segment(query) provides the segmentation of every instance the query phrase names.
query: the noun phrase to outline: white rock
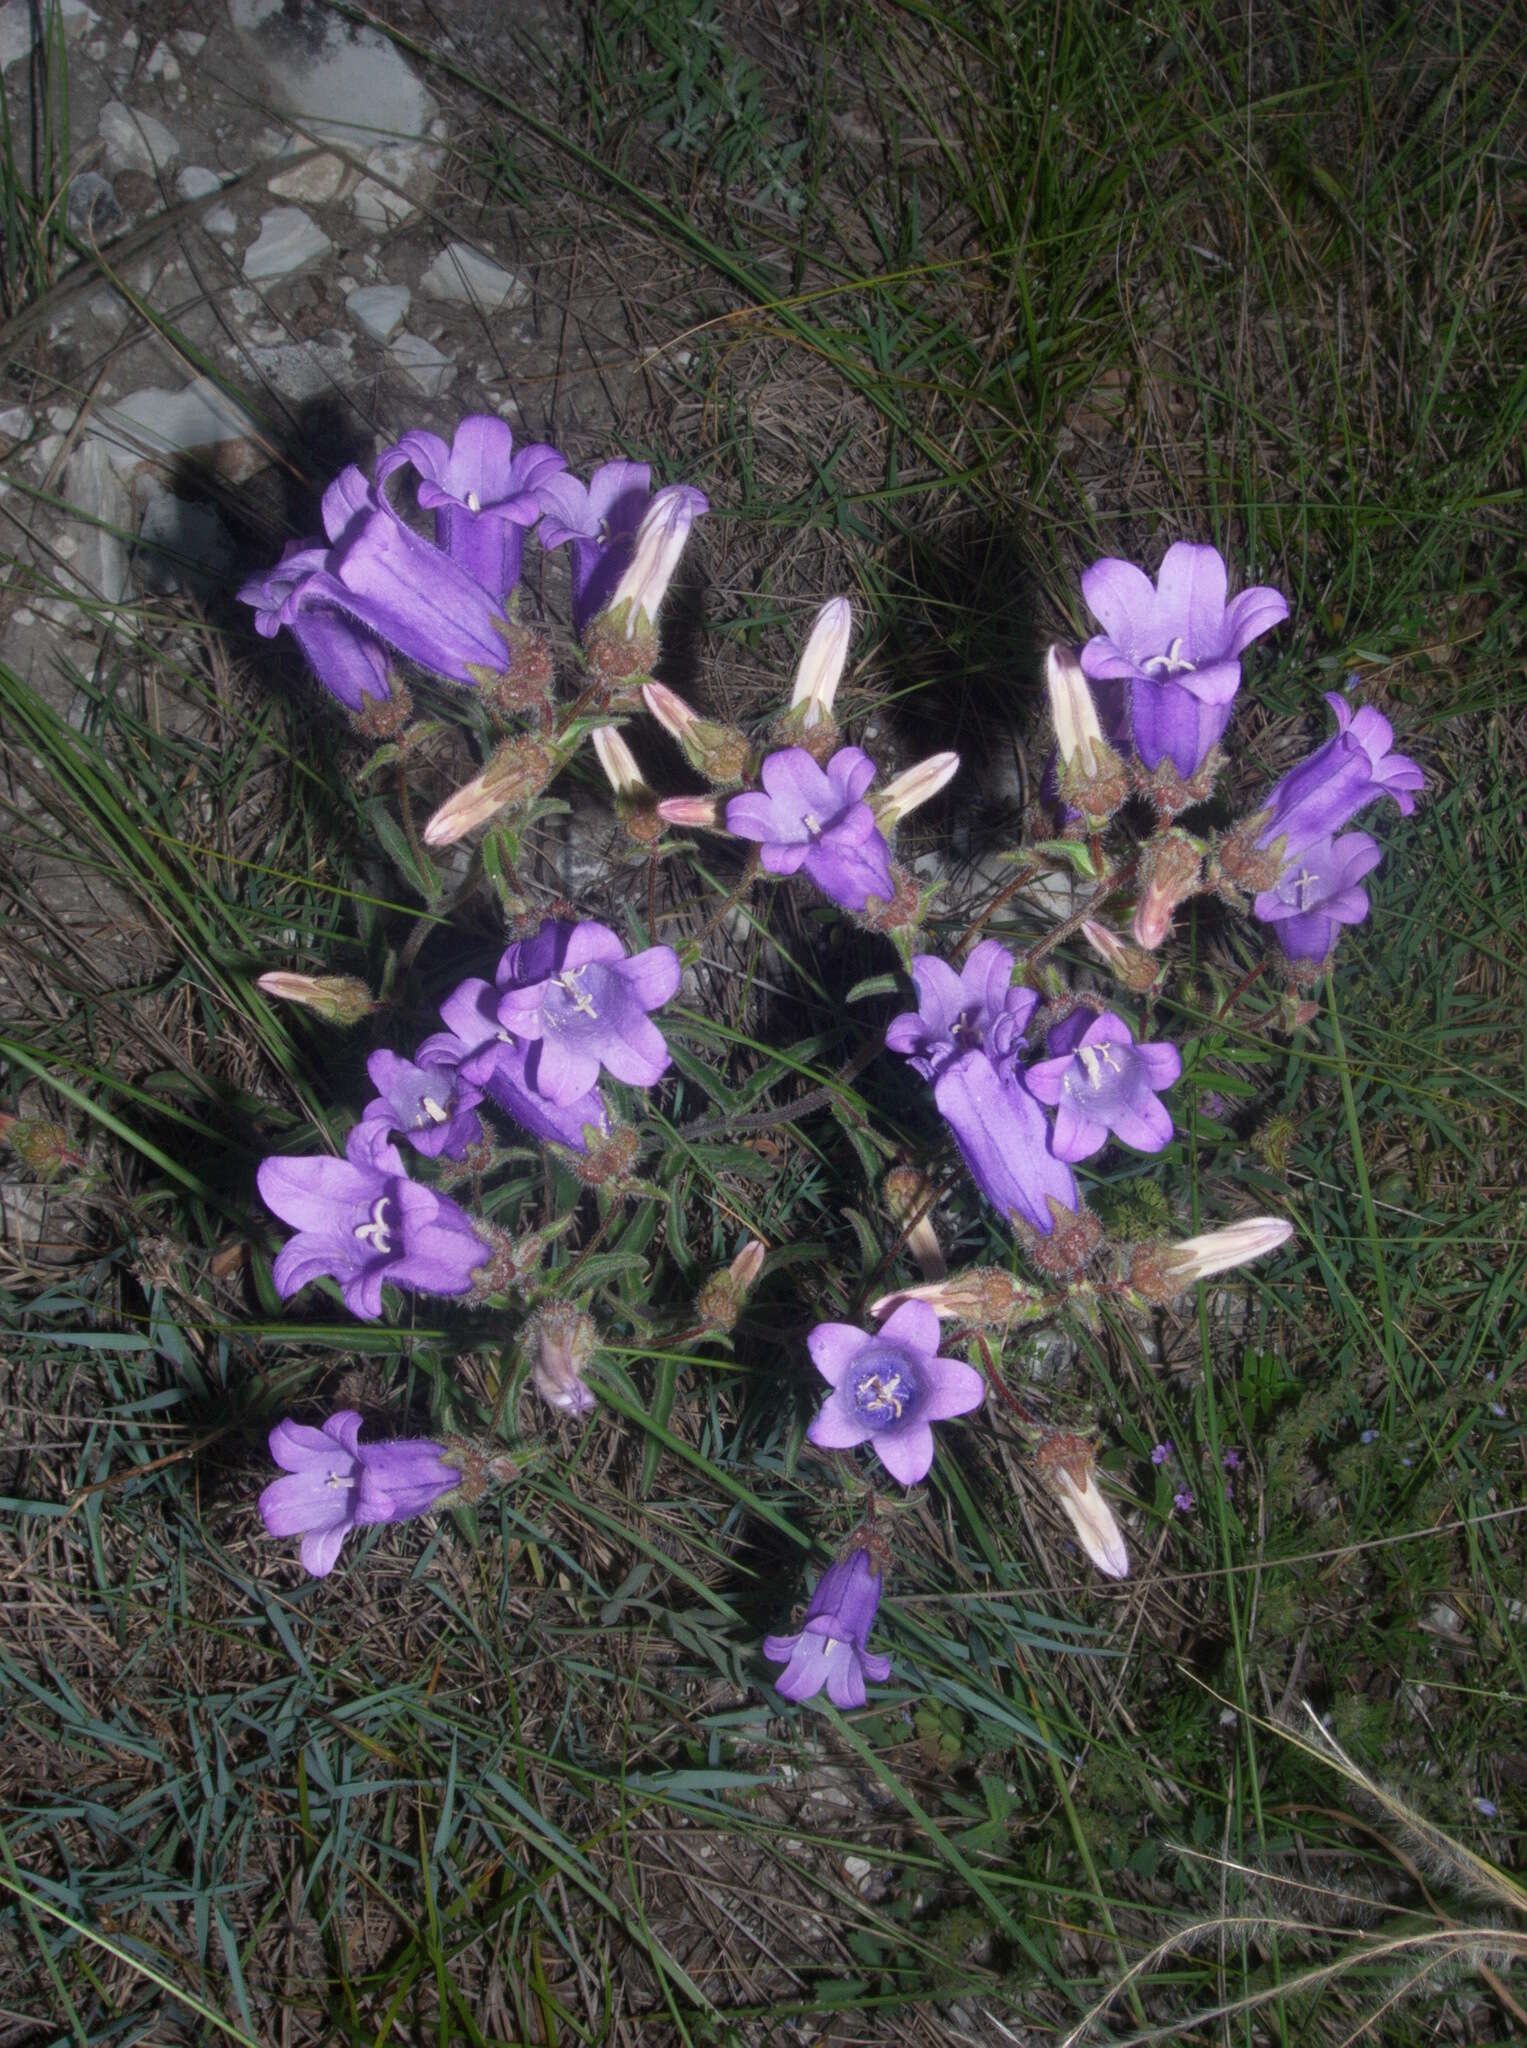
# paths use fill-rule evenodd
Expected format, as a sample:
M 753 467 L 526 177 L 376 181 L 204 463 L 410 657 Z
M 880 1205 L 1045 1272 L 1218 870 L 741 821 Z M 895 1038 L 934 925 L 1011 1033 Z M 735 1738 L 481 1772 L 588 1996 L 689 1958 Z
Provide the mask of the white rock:
M 128 542 L 131 531 L 131 503 L 102 442 L 87 437 L 69 458 L 63 473 L 62 496 L 85 517 L 73 536 L 78 544 L 73 564 L 65 580 L 84 593 L 117 605 L 128 595 Z
M 169 129 L 151 115 L 133 110 L 121 101 L 113 100 L 106 103 L 100 114 L 97 132 L 104 146 L 106 167 L 113 174 L 126 170 L 138 170 L 149 174 L 172 167 L 182 155 L 181 146 Z
M 61 434 L 67 434 L 73 427 L 78 417 L 78 408 L 71 405 L 62 404 L 48 407 L 47 417 L 51 426 Z
M 410 333 L 402 333 L 392 342 L 387 351 L 388 359 L 400 372 L 407 383 L 422 396 L 431 397 L 443 395 L 455 378 L 456 370 L 449 357 L 421 337 Z
M 364 160 L 371 174 L 360 181 L 351 197 L 360 225 L 381 231 L 400 224 L 412 217 L 429 194 L 443 154 L 434 146 L 419 142 L 397 142 L 368 150 Z
M 93 414 L 87 432 L 102 442 L 116 471 L 128 474 L 146 463 L 161 463 L 181 455 L 217 453 L 219 471 L 234 477 L 248 477 L 263 460 L 256 452 L 259 431 L 252 417 L 207 378 L 199 378 L 179 391 L 145 388 Z
M 257 132 L 249 146 L 252 154 L 259 161 L 280 155 L 289 142 L 291 131 L 267 126 Z
M 346 296 L 345 309 L 348 316 L 369 338 L 379 343 L 386 343 L 406 317 L 412 294 L 405 286 L 359 286 Z
M 464 243 L 453 242 L 431 263 L 420 280 L 420 289 L 431 297 L 453 303 L 469 303 L 491 312 L 527 305 L 531 297 L 530 283 L 523 275 L 505 270 Z
M 29 409 L 21 405 L 17 405 L 0 412 L 0 435 L 13 442 L 23 440 L 33 431 L 34 419 Z
M 201 215 L 201 225 L 210 236 L 220 240 L 236 236 L 239 224 L 237 217 L 228 205 L 219 205 L 208 209 Z
M 76 233 L 99 243 L 124 224 L 125 216 L 109 182 L 97 173 L 86 171 L 71 177 L 67 190 L 67 217 L 69 225 Z
M 208 39 L 206 34 L 200 32 L 187 30 L 171 31 L 170 39 L 183 57 L 194 58 L 200 54 Z
M 322 395 L 332 396 L 354 376 L 352 336 L 331 329 L 314 341 L 253 345 L 237 352 L 266 385 L 293 403 L 300 404 Z
M 240 319 L 249 320 L 258 313 L 263 303 L 259 294 L 244 286 L 231 288 L 228 294 L 227 303 L 234 314 Z
M 182 201 L 191 202 L 208 197 L 222 189 L 222 180 L 216 172 L 207 167 L 199 165 L 187 165 L 176 174 L 175 187 L 178 196 Z
M 278 170 L 267 179 L 268 190 L 275 196 L 321 204 L 338 196 L 353 173 L 338 156 L 326 151 L 290 169 Z M 312 151 L 314 144 L 309 137 L 296 132 L 283 149 L 282 157 L 297 156 Z
M 0 10 L 0 69 L 7 69 L 29 56 L 37 38 L 36 32 L 41 20 L 46 18 L 43 10 L 34 10 L 31 0 L 8 0 Z M 66 39 L 72 42 L 87 33 L 98 23 L 99 17 L 83 0 L 61 0 L 58 11 Z
M 167 84 L 177 82 L 181 77 L 181 67 L 176 57 L 166 41 L 158 41 L 154 46 L 144 66 L 144 76 Z
M 284 207 L 271 210 L 261 217 L 259 237 L 244 254 L 243 273 L 250 281 L 264 281 L 286 276 L 325 255 L 333 245 L 323 230 L 299 207 Z
M 373 142 L 420 135 L 436 112 L 435 102 L 394 45 L 375 31 L 339 19 L 310 0 L 228 0 L 231 23 L 263 71 L 274 96 L 313 135 L 360 151 Z
M 127 321 L 128 310 L 121 297 L 114 289 L 107 288 L 93 293 L 86 302 L 88 311 L 95 321 L 113 333 L 120 331 Z

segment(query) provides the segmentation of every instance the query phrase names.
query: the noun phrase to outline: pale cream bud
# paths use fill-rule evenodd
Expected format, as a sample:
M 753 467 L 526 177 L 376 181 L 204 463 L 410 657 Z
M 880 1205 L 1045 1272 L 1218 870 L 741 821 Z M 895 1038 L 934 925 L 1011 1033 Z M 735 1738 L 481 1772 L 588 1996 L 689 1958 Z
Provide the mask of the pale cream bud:
M 628 641 L 635 636 L 639 619 L 653 622 L 682 553 L 695 518 L 708 509 L 704 495 L 691 486 L 677 485 L 660 490 L 653 498 L 635 536 L 632 559 L 614 591 L 609 608 L 615 614 L 626 605 L 624 636 Z
M 598 1336 L 592 1317 L 567 1302 L 553 1301 L 540 1308 L 531 1320 L 532 1379 L 537 1392 L 554 1410 L 575 1416 L 587 1413 L 595 1406 L 593 1393 L 583 1384 L 582 1372 L 592 1357 Z
M 1096 1481 L 1094 1450 L 1084 1438 L 1057 1435 L 1046 1438 L 1035 1453 L 1041 1472 L 1072 1525 L 1079 1544 L 1092 1563 L 1107 1576 L 1121 1580 L 1129 1575 L 1129 1556 L 1122 1531 Z
M 657 682 L 649 682 L 642 685 L 641 695 L 648 711 L 669 734 L 682 744 L 701 722 L 699 716 L 687 702 L 666 686 Z
M 945 752 L 929 757 L 906 770 L 885 787 L 878 795 L 872 793 L 867 799 L 882 831 L 891 831 L 905 815 L 929 800 L 947 785 L 959 769 L 961 757 L 955 752 Z
M 499 748 L 479 774 L 436 809 L 424 826 L 422 837 L 429 847 L 452 845 L 470 831 L 490 820 L 498 811 L 539 794 L 555 766 L 552 754 L 537 741 L 519 738 Z
M 267 995 L 310 1008 L 329 1022 L 346 1025 L 358 1022 L 376 1007 L 370 992 L 363 981 L 347 976 L 315 976 L 274 970 L 260 976 L 256 985 Z
M 652 794 L 628 745 L 616 726 L 596 728 L 591 737 L 597 758 L 617 797 L 626 800 L 638 800 Z
M 928 1303 L 941 1319 L 958 1319 L 980 1327 L 995 1329 L 1037 1320 L 1051 1312 L 1052 1306 L 1040 1292 L 996 1267 L 971 1267 L 940 1281 L 903 1288 L 872 1302 L 868 1313 L 879 1319 L 911 1299 Z
M 1046 682 L 1061 762 L 1068 767 L 1075 763 L 1081 775 L 1090 781 L 1100 773 L 1103 735 L 1092 693 L 1081 667 L 1069 649 L 1051 645 L 1046 654 Z
M 1197 1282 L 1238 1267 L 1281 1247 L 1293 1234 L 1293 1226 L 1283 1218 L 1251 1217 L 1226 1227 L 1175 1243 L 1146 1244 L 1135 1247 L 1130 1265 L 1129 1284 L 1149 1301 L 1159 1304 L 1170 1300 Z
M 1148 845 L 1141 859 L 1141 890 L 1133 923 L 1133 935 L 1138 945 L 1149 952 L 1159 947 L 1167 936 L 1175 909 L 1198 889 L 1202 876 L 1202 847 L 1187 834 L 1172 827 Z
M 852 630 L 852 608 L 847 598 L 839 597 L 830 600 L 819 609 L 797 667 L 790 708 L 800 714 L 801 731 L 807 731 L 830 719 L 833 702 L 845 663 Z
M 667 823 L 686 827 L 723 830 L 721 804 L 716 798 L 680 797 L 661 800 L 657 807 L 658 815 Z

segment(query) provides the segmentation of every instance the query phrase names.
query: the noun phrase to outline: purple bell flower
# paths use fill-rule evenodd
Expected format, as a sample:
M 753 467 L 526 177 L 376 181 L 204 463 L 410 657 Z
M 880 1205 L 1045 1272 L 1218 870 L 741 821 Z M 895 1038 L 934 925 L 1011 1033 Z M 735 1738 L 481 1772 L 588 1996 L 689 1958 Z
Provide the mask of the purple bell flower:
M 421 508 L 434 511 L 436 543 L 494 597 L 501 600 L 519 583 L 526 532 L 542 514 L 538 485 L 565 468 L 565 457 L 548 444 L 532 444 L 515 453 L 512 431 L 506 422 L 493 415 L 472 415 L 460 420 L 449 448 L 440 436 L 420 429 L 406 433 L 377 460 L 376 475 L 378 487 L 398 468 L 412 465 L 418 476 L 417 497 Z
M 255 608 L 255 630 L 263 637 L 272 638 L 287 624 L 320 684 L 350 710 L 359 712 L 367 700 L 386 701 L 390 694 L 388 649 L 374 636 L 361 628 L 345 613 L 313 607 L 284 618 L 286 602 L 325 561 L 328 551 L 320 544 L 289 543 L 278 565 L 240 588 L 239 599 Z
M 451 1200 L 409 1180 L 401 1157 L 378 1121 L 358 1123 L 349 1134 L 344 1161 L 330 1157 L 272 1157 L 261 1162 L 256 1179 L 266 1207 L 297 1230 L 274 1261 L 273 1279 L 283 1301 L 316 1277 L 329 1276 L 339 1281 L 346 1307 L 359 1318 L 372 1321 L 381 1314 L 383 1281 L 410 1291 L 456 1296 L 470 1290 L 473 1273 L 489 1259 L 490 1249 L 476 1233 L 466 1212 Z
M 425 1440 L 399 1440 L 363 1446 L 358 1442 L 362 1419 L 356 1411 L 338 1411 L 318 1429 L 285 1419 L 272 1428 L 269 1440 L 270 1455 L 287 1475 L 264 1487 L 257 1504 L 269 1536 L 302 1535 L 301 1557 L 304 1568 L 315 1578 L 331 1572 L 346 1535 L 354 1528 L 409 1519 L 424 1512 L 460 1485 L 461 1472 L 445 1462 L 442 1445 Z
M 862 912 L 872 896 L 890 903 L 895 893 L 888 847 L 877 826 L 873 811 L 862 799 L 876 772 L 874 763 L 857 747 L 839 748 L 823 769 L 805 749 L 792 746 L 765 757 L 759 774 L 765 793 L 749 792 L 730 798 L 725 809 L 726 830 L 736 836 L 760 842 L 763 868 L 782 877 L 803 869 L 821 891 L 845 910 Z
M 1010 1072 L 1038 998 L 1033 990 L 1013 985 L 1014 957 L 998 940 L 983 940 L 973 949 L 958 974 L 942 957 L 915 955 L 910 968 L 919 999 L 918 1011 L 899 1014 L 885 1030 L 886 1047 L 903 1055 L 916 1070 L 931 1082 L 965 1052 L 981 1049 Z
M 651 498 L 651 471 L 647 464 L 614 460 L 595 469 L 587 485 L 565 471 L 544 477 L 537 488 L 543 512 L 537 538 L 545 549 L 569 544 L 571 551 L 573 625 L 580 637 L 588 623 L 608 606 L 616 586 L 631 560 L 635 536 Z
M 1241 678 L 1239 657 L 1247 645 L 1289 616 L 1286 598 L 1268 586 L 1249 587 L 1227 603 L 1227 570 L 1219 551 L 1207 545 L 1178 542 L 1168 548 L 1154 585 L 1137 565 L 1110 557 L 1092 564 L 1080 578 L 1084 599 L 1105 630 L 1083 646 L 1080 664 L 1089 678 L 1129 682 L 1131 732 L 1136 752 L 1148 770 L 1167 758 L 1185 781 L 1196 773 L 1224 731 Z M 1103 724 L 1109 728 L 1109 707 L 1104 704 Z
M 1344 697 L 1331 692 L 1325 698 L 1337 721 L 1338 732 L 1311 756 L 1278 780 L 1265 803 L 1249 821 L 1246 830 L 1255 833 L 1257 848 L 1277 851 L 1286 862 L 1294 860 L 1318 842 L 1329 840 L 1369 804 L 1388 794 L 1407 817 L 1414 811 L 1414 794 L 1425 786 L 1420 765 L 1393 750 L 1393 727 L 1372 705 L 1353 710 Z
M 971 1412 L 984 1400 L 985 1384 L 979 1372 L 958 1360 L 938 1356 L 939 1320 L 934 1308 L 919 1300 L 908 1300 L 895 1310 L 874 1334 L 849 1324 L 821 1323 L 809 1334 L 808 1347 L 817 1369 L 833 1389 L 807 1430 L 809 1441 L 824 1449 L 848 1449 L 868 1440 L 888 1472 L 906 1486 L 924 1478 L 933 1460 L 932 1422 Z
M 514 980 L 514 961 L 521 948 L 512 945 L 502 958 L 495 983 L 473 978 L 460 983 L 439 1010 L 449 1030 L 429 1038 L 419 1050 L 420 1064 L 438 1062 L 455 1065 L 463 1081 L 481 1088 L 484 1094 L 526 1131 L 542 1142 L 554 1142 L 582 1155 L 588 1151 L 585 1129 L 592 1127 L 601 1137 L 609 1132 L 608 1109 L 597 1087 L 565 1105 L 555 1105 L 536 1092 L 526 1072 L 532 1048 L 514 1040 L 498 1023 L 497 1009 L 502 992 Z
M 855 1548 L 824 1572 L 815 1589 L 800 1631 L 793 1636 L 766 1636 L 762 1646 L 763 1656 L 788 1667 L 775 1681 L 775 1690 L 796 1703 L 812 1698 L 825 1689 L 833 1705 L 846 1711 L 866 1704 L 866 1680 L 883 1684 L 890 1677 L 890 1657 L 865 1649 L 881 1596 L 883 1576 L 874 1570 L 864 1548 Z
M 439 1060 L 419 1066 L 383 1048 L 368 1057 L 367 1072 L 379 1095 L 362 1113 L 362 1121 L 379 1123 L 385 1131 L 397 1131 L 422 1156 L 461 1159 L 470 1147 L 483 1141 L 483 1127 L 475 1107 L 485 1091 L 461 1078 L 458 1063 Z
M 497 1025 L 532 1050 L 527 1070 L 533 1089 L 555 1107 L 568 1105 L 592 1089 L 602 1067 L 619 1080 L 642 1087 L 654 1086 L 671 1064 L 666 1042 L 646 1013 L 668 1002 L 678 991 L 682 974 L 676 953 L 668 946 L 655 946 L 629 958 L 617 934 L 599 922 L 550 920 L 518 948 L 508 984 L 500 983 Z
M 1359 923 L 1368 916 L 1369 896 L 1358 884 L 1382 859 L 1381 848 L 1368 834 L 1359 831 L 1318 840 L 1290 859 L 1273 888 L 1257 893 L 1252 907 L 1257 918 L 1271 925 L 1282 949 L 1292 962 L 1323 964 L 1333 950 L 1341 926 Z
M 1049 1035 L 1048 1044 L 1053 1056 L 1030 1067 L 1024 1076 L 1028 1089 L 1041 1102 L 1057 1109 L 1052 1145 L 1057 1157 L 1070 1163 L 1089 1158 L 1104 1147 L 1110 1132 L 1135 1151 L 1161 1152 L 1173 1137 L 1173 1121 L 1157 1095 L 1182 1073 L 1178 1049 L 1166 1042 L 1136 1043 L 1126 1021 L 1109 1011 L 1096 1016 L 1078 1009 Z

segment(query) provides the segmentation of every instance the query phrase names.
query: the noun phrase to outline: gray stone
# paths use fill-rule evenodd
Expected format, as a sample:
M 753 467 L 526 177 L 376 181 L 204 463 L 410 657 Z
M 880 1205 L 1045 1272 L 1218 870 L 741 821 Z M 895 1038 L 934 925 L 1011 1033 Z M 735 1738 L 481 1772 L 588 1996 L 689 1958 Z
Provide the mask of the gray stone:
M 422 134 L 435 112 L 435 102 L 395 47 L 375 31 L 339 19 L 312 0 L 228 0 L 231 23 L 263 71 L 274 99 L 318 139 L 339 143 L 358 152 L 375 143 Z
M 456 369 L 450 358 L 420 336 L 406 332 L 397 336 L 387 350 L 388 361 L 399 370 L 405 381 L 423 397 L 440 397 L 455 379 Z
M 381 145 L 367 152 L 364 160 L 371 175 L 362 178 L 351 199 L 360 224 L 382 232 L 411 218 L 429 195 L 442 158 L 442 152 L 430 143 L 411 141 Z
M 144 75 L 149 79 L 168 84 L 178 82 L 182 76 L 180 64 L 166 41 L 155 42 L 144 67 Z
M 13 443 L 23 440 L 33 431 L 34 417 L 29 409 L 21 405 L 15 405 L 0 412 L 0 435 Z
M 201 216 L 201 224 L 207 234 L 219 240 L 234 237 L 238 230 L 238 218 L 227 205 L 219 205 L 207 209 Z
M 87 432 L 103 443 L 114 468 L 121 474 L 191 455 L 213 462 L 220 473 L 236 481 L 253 474 L 266 459 L 258 451 L 259 430 L 250 415 L 205 377 L 177 391 L 148 387 L 92 414 Z
M 521 274 L 510 272 L 462 242 L 453 242 L 431 263 L 420 280 L 420 290 L 434 298 L 452 303 L 475 305 L 489 312 L 525 306 L 532 296 L 529 281 Z
M 67 217 L 70 228 L 83 237 L 99 242 L 122 226 L 126 217 L 109 182 L 98 173 L 86 171 L 76 175 L 68 182 Z
M 31 0 L 8 0 L 0 10 L 0 69 L 6 69 L 30 56 L 41 21 L 46 18 L 44 10 L 35 10 Z M 72 42 L 87 33 L 99 20 L 97 14 L 81 0 L 60 0 L 58 12 L 66 39 Z
M 221 190 L 223 181 L 215 171 L 200 165 L 187 165 L 176 174 L 175 187 L 178 196 L 182 201 L 191 202 L 208 197 Z
M 409 290 L 403 286 L 375 285 L 359 287 L 348 294 L 345 300 L 346 313 L 365 335 L 376 342 L 385 344 L 401 324 L 407 313 L 411 298 Z
M 344 390 L 354 373 L 352 336 L 331 329 L 315 340 L 250 345 L 236 352 L 267 386 L 296 405 L 312 398 Z
M 259 237 L 244 254 L 243 273 L 250 281 L 267 281 L 289 275 L 325 255 L 332 246 L 329 238 L 301 208 L 281 206 L 262 215 Z
M 205 33 L 186 30 L 172 31 L 170 39 L 183 57 L 195 59 L 200 54 L 209 39 Z
M 134 560 L 138 576 L 147 589 L 168 593 L 184 590 L 203 603 L 229 584 L 237 563 L 237 548 L 232 536 L 213 505 L 189 501 L 161 489 L 154 490 L 139 527 L 139 548 Z
M 88 438 L 71 454 L 63 473 L 62 496 L 84 518 L 71 536 L 76 544 L 71 567 L 61 579 L 84 594 L 116 605 L 128 596 L 128 541 L 131 531 L 131 506 L 127 491 L 114 470 L 108 451 L 100 441 Z
M 289 169 L 278 169 L 266 180 L 268 190 L 275 196 L 321 204 L 339 196 L 353 174 L 348 166 L 335 154 L 325 151 Z M 309 137 L 298 133 L 293 135 L 281 153 L 283 158 L 299 156 L 312 151 L 315 146 Z
M 114 174 L 126 170 L 136 170 L 152 175 L 158 170 L 167 170 L 178 162 L 182 153 L 181 146 L 169 129 L 152 116 L 132 109 L 121 101 L 112 100 L 101 109 L 97 132 L 105 148 L 106 167 Z

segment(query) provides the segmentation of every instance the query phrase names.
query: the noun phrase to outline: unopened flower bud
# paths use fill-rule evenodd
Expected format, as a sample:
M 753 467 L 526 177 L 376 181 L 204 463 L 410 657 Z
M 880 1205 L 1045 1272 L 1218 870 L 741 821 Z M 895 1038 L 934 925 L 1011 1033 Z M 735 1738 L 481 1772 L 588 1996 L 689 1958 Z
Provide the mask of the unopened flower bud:
M 657 815 L 655 793 L 646 782 L 628 745 L 616 726 L 597 728 L 592 735 L 594 750 L 601 766 L 614 791 L 616 811 L 630 838 L 648 846 L 662 835 L 662 821 Z
M 1059 759 L 1058 789 L 1063 801 L 1081 811 L 1090 824 L 1100 826 L 1112 817 L 1130 794 L 1130 778 L 1125 763 L 1104 738 L 1090 686 L 1072 650 L 1052 645 L 1046 655 L 1046 682 L 1056 734 Z
M 311 1009 L 326 1021 L 341 1025 L 351 1025 L 360 1021 L 373 1011 L 376 1005 L 366 984 L 353 976 L 314 976 L 278 971 L 260 975 L 256 985 L 264 993 L 275 998 L 296 1003 Z
M 648 710 L 678 742 L 690 764 L 716 786 L 734 787 L 744 779 L 753 756 L 751 744 L 741 730 L 700 716 L 681 697 L 661 683 L 651 682 L 642 685 L 642 699 Z
M 711 1276 L 700 1289 L 696 1303 L 697 1317 L 704 1329 L 728 1333 L 735 1325 L 746 1297 L 760 1275 L 767 1249 L 761 1240 L 749 1239 L 734 1258 L 729 1267 Z
M 595 1406 L 593 1393 L 583 1384 L 582 1373 L 594 1354 L 598 1332 L 591 1316 L 568 1302 L 553 1301 L 544 1305 L 530 1318 L 529 1337 L 533 1383 L 538 1394 L 554 1409 L 572 1415 L 585 1414 Z
M 845 662 L 852 631 L 853 620 L 851 602 L 842 596 L 827 601 L 817 613 L 797 667 L 790 704 L 791 711 L 797 715 L 801 733 L 809 732 L 821 723 L 832 723 L 832 707 Z
M 1282 1246 L 1292 1235 L 1292 1224 L 1280 1218 L 1253 1217 L 1218 1230 L 1177 1242 L 1158 1241 L 1129 1248 L 1128 1284 L 1139 1296 L 1156 1305 L 1167 1303 L 1200 1280 L 1235 1268 Z
M 478 700 L 489 710 L 509 717 L 536 716 L 544 712 L 552 701 L 555 685 L 555 657 L 550 640 L 538 628 L 507 618 L 497 625 L 511 652 L 508 669 L 482 669 L 478 676 Z
M 552 751 L 536 739 L 522 738 L 507 742 L 493 754 L 481 772 L 442 804 L 430 817 L 423 830 L 424 843 L 432 847 L 451 845 L 504 809 L 528 801 L 541 792 L 557 764 Z
M 511 1484 L 519 1475 L 520 1467 L 500 1450 L 469 1439 L 452 1435 L 443 1438 L 441 1446 L 444 1461 L 460 1472 L 459 1484 L 448 1494 L 439 1496 L 434 1503 L 435 1508 L 456 1504 L 472 1505 L 480 1500 L 490 1487 Z
M 996 1267 L 973 1267 L 938 1282 L 898 1290 L 871 1303 L 869 1313 L 879 1319 L 910 1299 L 928 1303 L 941 1319 L 957 1319 L 978 1328 L 1000 1330 L 1039 1320 L 1051 1312 L 1054 1305 L 1035 1289 Z
M 523 1291 L 538 1278 L 547 1245 L 571 1224 L 570 1214 L 548 1226 L 514 1237 L 482 1219 L 474 1219 L 474 1230 L 490 1247 L 490 1257 L 473 1275 L 471 1298 L 476 1304 L 513 1291 Z
M 1046 1437 L 1034 1453 L 1039 1470 L 1072 1524 L 1077 1540 L 1092 1563 L 1109 1578 L 1124 1579 L 1129 1573 L 1129 1557 L 1123 1534 L 1096 1481 L 1094 1447 L 1083 1437 L 1056 1433 Z
M 1080 927 L 1083 936 L 1125 986 L 1137 993 L 1145 994 L 1155 987 L 1163 971 L 1159 962 L 1151 955 L 1125 942 L 1095 920 L 1085 920 Z
M 940 1281 L 946 1276 L 947 1267 L 929 1212 L 934 1196 L 934 1184 L 927 1175 L 912 1167 L 901 1166 L 891 1169 L 884 1178 L 883 1191 L 887 1207 L 895 1221 L 905 1229 L 905 1245 L 926 1281 Z
M 67 1131 L 59 1124 L 47 1120 L 0 1115 L 0 1143 L 7 1145 L 21 1163 L 42 1180 L 51 1180 L 67 1169 L 76 1170 L 84 1168 L 84 1157 L 69 1147 Z
M 892 780 L 878 795 L 872 793 L 867 800 L 882 831 L 891 832 L 904 816 L 930 799 L 946 786 L 960 768 L 960 756 L 953 752 L 943 752 L 917 763 Z
M 667 823 L 692 828 L 700 828 L 720 831 L 724 830 L 720 801 L 714 798 L 680 797 L 661 800 L 657 806 L 658 816 Z
M 1133 937 L 1145 951 L 1154 951 L 1165 940 L 1175 909 L 1198 889 L 1202 873 L 1202 846 L 1188 834 L 1173 827 L 1149 841 L 1140 858 L 1141 889 L 1133 923 Z
M 887 902 L 871 897 L 864 911 L 854 920 L 865 929 L 896 939 L 898 934 L 905 938 L 915 933 L 921 924 L 925 906 L 924 896 L 914 877 L 896 861 L 889 863 L 894 893 Z
M 674 485 L 658 491 L 652 499 L 634 538 L 632 559 L 616 587 L 607 611 L 595 623 L 590 636 L 603 624 L 613 627 L 617 619 L 625 640 L 632 641 L 644 625 L 651 629 L 695 520 L 709 510 L 705 494 L 687 485 Z

